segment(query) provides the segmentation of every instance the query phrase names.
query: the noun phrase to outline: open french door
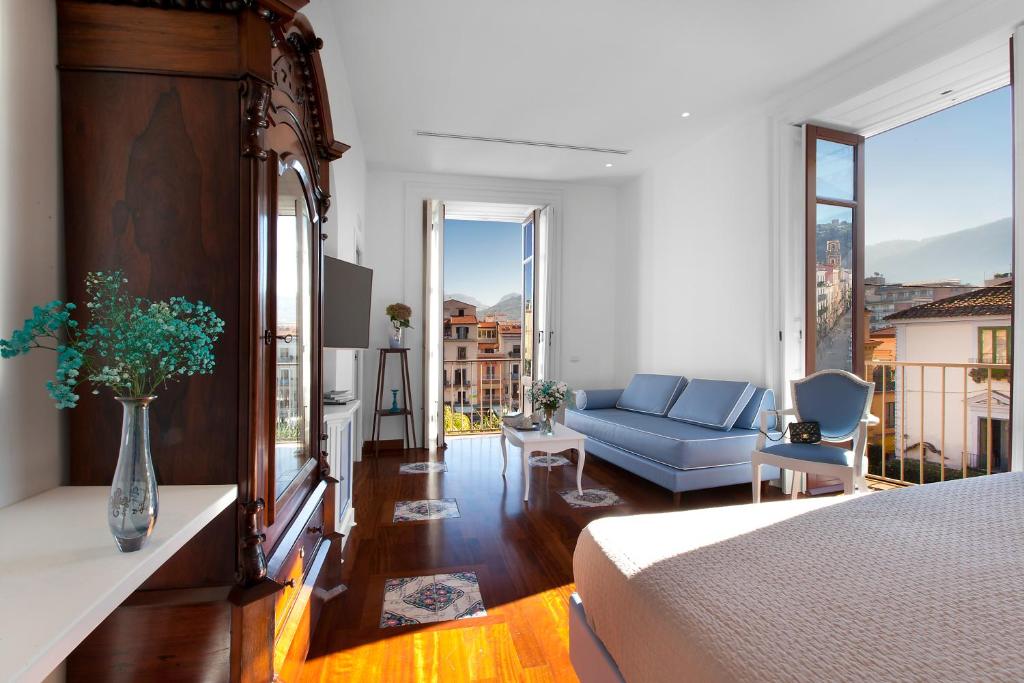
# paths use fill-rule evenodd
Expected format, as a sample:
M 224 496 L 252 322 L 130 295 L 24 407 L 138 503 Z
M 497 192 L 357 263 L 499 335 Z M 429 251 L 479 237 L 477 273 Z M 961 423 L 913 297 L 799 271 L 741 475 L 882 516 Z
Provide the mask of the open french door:
M 864 136 L 808 125 L 806 131 L 806 279 L 805 374 L 825 369 L 842 369 L 858 375 L 864 375 L 864 323 L 862 317 L 864 294 Z
M 551 207 L 532 211 L 522 222 L 522 254 L 523 302 L 522 311 L 523 337 L 522 352 L 523 412 L 532 412 L 532 407 L 524 391 L 532 382 L 548 378 L 550 353 L 553 343 L 554 331 L 550 329 L 549 243 L 551 220 Z
M 423 442 L 430 451 L 445 447 L 444 418 L 444 404 L 442 392 L 443 364 L 443 329 L 440 322 L 443 318 L 444 226 L 445 211 L 443 202 L 439 200 L 425 200 L 424 205 L 424 335 L 424 362 L 423 367 L 424 417 L 425 433 Z

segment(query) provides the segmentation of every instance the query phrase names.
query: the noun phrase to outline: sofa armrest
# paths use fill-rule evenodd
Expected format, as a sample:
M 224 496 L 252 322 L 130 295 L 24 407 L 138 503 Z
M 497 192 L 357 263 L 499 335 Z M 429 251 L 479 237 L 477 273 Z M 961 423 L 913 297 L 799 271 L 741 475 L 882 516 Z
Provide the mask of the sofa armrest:
M 622 389 L 592 389 L 590 390 L 577 390 L 574 392 L 575 396 L 575 408 L 578 410 L 592 410 L 610 408 L 614 408 L 624 390 Z

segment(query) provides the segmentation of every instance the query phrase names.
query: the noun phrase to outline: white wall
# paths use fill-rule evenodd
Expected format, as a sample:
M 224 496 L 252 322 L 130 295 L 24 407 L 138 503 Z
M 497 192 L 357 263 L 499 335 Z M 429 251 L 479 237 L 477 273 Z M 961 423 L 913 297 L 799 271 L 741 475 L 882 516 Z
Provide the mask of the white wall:
M 771 205 L 769 176 L 770 128 L 766 117 L 756 115 L 733 122 L 655 166 L 620 190 L 621 253 L 625 263 L 618 298 L 618 378 L 620 385 L 634 372 L 655 372 L 724 379 L 741 379 L 759 383 L 766 382 L 766 347 L 773 343 L 767 323 L 772 291 L 768 288 Z
M 547 205 L 556 207 L 555 229 L 560 259 L 551 264 L 555 274 L 553 309 L 560 310 L 553 353 L 559 377 L 577 387 L 612 386 L 615 382 L 616 300 L 618 212 L 616 187 L 371 170 L 367 180 L 366 264 L 375 270 L 371 323 L 371 346 L 385 345 L 390 326 L 383 312 L 387 304 L 401 301 L 413 307 L 413 329 L 407 333 L 414 408 L 422 411 L 423 281 L 423 200 L 430 199 Z M 368 356 L 363 370 L 366 401 L 372 402 L 377 370 L 375 354 Z M 383 438 L 398 438 L 401 434 L 400 420 L 384 420 Z M 389 373 L 386 389 L 401 387 L 395 362 L 394 372 Z M 364 412 L 366 434 L 369 439 L 372 417 L 369 410 Z M 417 429 L 422 433 L 422 412 L 417 413 Z
M 332 203 L 324 229 L 328 236 L 325 248 L 325 254 L 351 262 L 356 262 L 357 244 L 362 244 L 366 188 L 366 160 L 355 111 L 347 70 L 342 58 L 339 41 L 332 33 L 332 27 L 337 26 L 336 16 L 337 6 L 329 0 L 314 0 L 302 10 L 325 43 L 320 53 L 328 89 L 335 138 L 351 146 L 342 158 L 331 163 L 331 187 Z M 354 350 L 329 350 L 324 351 L 324 377 L 325 389 L 357 389 Z M 330 307 L 332 292 L 325 292 L 325 305 Z
M 62 294 L 60 143 L 58 83 L 56 64 L 56 24 L 54 3 L 35 0 L 3 0 L 0 4 L 0 204 L 0 324 L 0 335 L 6 337 L 30 315 L 32 306 L 52 300 Z M 0 507 L 64 483 L 67 466 L 65 451 L 63 420 L 43 386 L 53 374 L 56 362 L 53 353 L 38 350 L 28 356 L 0 361 Z

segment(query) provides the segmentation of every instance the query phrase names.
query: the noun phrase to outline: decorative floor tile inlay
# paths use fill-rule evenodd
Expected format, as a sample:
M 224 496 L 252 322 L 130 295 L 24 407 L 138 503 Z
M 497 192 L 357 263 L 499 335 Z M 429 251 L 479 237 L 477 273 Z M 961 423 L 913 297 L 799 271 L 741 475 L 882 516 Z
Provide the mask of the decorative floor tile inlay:
M 537 467 L 561 466 L 570 464 L 570 462 L 567 458 L 557 455 L 540 455 L 530 457 L 530 466 Z
M 572 507 L 577 508 L 600 507 L 620 504 L 624 502 L 620 497 L 610 490 L 606 489 L 583 489 L 582 497 L 575 489 L 566 489 L 568 490 L 559 491 L 559 495 Z
M 447 465 L 443 462 L 419 462 L 415 463 L 410 463 L 401 465 L 399 470 L 401 474 L 416 474 L 442 472 L 447 472 Z
M 386 579 L 380 626 L 384 628 L 446 621 L 486 616 L 486 611 L 479 588 L 478 578 L 473 571 L 429 576 Z
M 399 501 L 395 503 L 393 522 L 403 522 L 459 518 L 460 514 L 456 500 L 452 498 L 427 500 Z

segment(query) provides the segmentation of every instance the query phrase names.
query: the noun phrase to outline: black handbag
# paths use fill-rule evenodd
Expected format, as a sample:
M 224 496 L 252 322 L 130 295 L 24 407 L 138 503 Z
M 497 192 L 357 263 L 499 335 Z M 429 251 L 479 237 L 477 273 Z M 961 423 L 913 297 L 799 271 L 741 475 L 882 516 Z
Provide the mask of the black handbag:
M 822 440 L 820 429 L 820 424 L 816 421 L 792 422 L 779 436 L 774 438 L 769 434 L 762 431 L 761 433 L 771 441 L 781 441 L 785 436 L 788 431 L 791 443 L 810 444 L 818 443 Z

